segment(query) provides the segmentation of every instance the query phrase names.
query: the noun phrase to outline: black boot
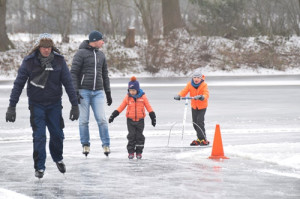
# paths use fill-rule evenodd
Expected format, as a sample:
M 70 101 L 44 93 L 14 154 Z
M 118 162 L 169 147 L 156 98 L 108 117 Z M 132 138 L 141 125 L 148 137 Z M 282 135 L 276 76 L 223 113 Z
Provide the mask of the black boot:
M 65 173 L 66 172 L 66 168 L 64 163 L 62 162 L 64 161 L 60 161 L 56 162 L 56 164 L 58 169 L 61 173 Z
M 35 177 L 40 178 L 38 179 L 43 178 L 44 172 L 44 170 L 36 170 L 35 173 Z

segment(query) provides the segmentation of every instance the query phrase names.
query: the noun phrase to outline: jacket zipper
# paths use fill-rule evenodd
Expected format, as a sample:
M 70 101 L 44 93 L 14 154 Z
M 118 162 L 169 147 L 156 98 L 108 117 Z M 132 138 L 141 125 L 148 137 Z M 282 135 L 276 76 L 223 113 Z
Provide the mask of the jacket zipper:
M 135 121 L 137 121 L 137 101 L 135 99 Z
M 85 75 L 83 74 L 81 82 L 81 86 L 83 83 L 83 82 Z
M 93 90 L 95 90 L 96 82 L 96 75 L 97 71 L 96 67 L 97 65 L 97 60 L 95 50 L 93 50 L 95 59 L 95 64 L 94 73 L 95 71 L 94 77 L 94 81 Z

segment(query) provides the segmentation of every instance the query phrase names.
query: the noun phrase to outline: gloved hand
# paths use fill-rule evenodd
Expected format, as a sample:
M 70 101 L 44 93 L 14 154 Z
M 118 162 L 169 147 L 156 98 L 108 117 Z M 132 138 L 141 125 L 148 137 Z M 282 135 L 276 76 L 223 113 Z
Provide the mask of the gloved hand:
M 156 117 L 155 112 L 150 112 L 149 115 L 151 119 L 152 123 L 152 124 L 155 128 L 156 122 Z
M 16 116 L 16 107 L 13 107 L 9 106 L 6 113 L 6 122 L 15 122 Z
M 195 101 L 196 100 L 201 100 L 202 101 L 206 98 L 202 95 L 196 95 L 198 96 L 194 96 Z
M 109 123 L 113 122 L 114 118 L 118 116 L 119 114 L 119 113 L 116 109 L 111 115 L 109 119 Z
M 111 93 L 109 90 L 108 92 L 104 92 L 106 93 L 107 104 L 109 107 L 112 103 Z
M 83 99 L 84 99 L 80 94 L 78 90 L 77 92 L 77 96 L 78 104 L 82 103 L 80 102 L 82 98 Z
M 177 95 L 173 98 L 176 100 L 180 100 L 181 96 L 179 95 Z
M 70 113 L 70 118 L 69 119 L 73 121 L 78 119 L 79 117 L 79 107 L 77 106 L 72 106 Z

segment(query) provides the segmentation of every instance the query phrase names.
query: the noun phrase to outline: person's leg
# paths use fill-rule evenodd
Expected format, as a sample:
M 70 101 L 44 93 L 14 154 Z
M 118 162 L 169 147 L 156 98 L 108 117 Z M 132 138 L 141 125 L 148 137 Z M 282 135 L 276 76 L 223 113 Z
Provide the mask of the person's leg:
M 89 124 L 89 110 L 91 99 L 91 91 L 83 89 L 80 89 L 79 91 L 81 96 L 84 98 L 80 100 L 81 102 L 79 105 L 79 109 L 80 113 L 79 118 L 79 125 L 80 139 L 82 146 L 90 146 Z
M 138 154 L 142 154 L 143 152 L 145 140 L 145 136 L 143 135 L 144 125 L 144 119 L 139 120 L 141 121 L 136 122 L 136 153 Z
M 46 124 L 48 128 L 50 136 L 49 147 L 50 153 L 52 158 L 54 162 L 58 162 L 62 160 L 63 158 L 63 146 L 64 134 L 62 129 L 64 128 L 64 122 L 62 116 L 62 110 L 61 101 L 57 103 L 49 106 L 47 106 L 46 113 Z
M 129 154 L 134 153 L 135 153 L 136 139 L 136 128 L 133 121 L 131 119 L 127 119 L 127 125 L 128 133 L 127 137 L 128 141 L 127 148 Z
M 46 154 L 46 147 L 45 149 L 46 143 L 46 124 L 45 119 L 46 121 L 45 111 L 44 107 L 36 104 L 31 104 L 30 107 L 30 121 L 33 131 L 33 135 L 32 133 L 33 139 L 33 154 L 34 166 L 35 170 L 45 170 Z
M 205 117 L 206 109 L 197 110 L 193 109 L 192 110 L 193 125 L 195 130 L 196 130 L 198 139 L 201 140 L 206 140 L 205 126 L 204 119 L 205 121 Z
M 105 94 L 103 90 L 99 90 L 101 91 L 95 91 L 93 92 L 93 96 L 91 99 L 91 106 L 93 110 L 95 118 L 97 122 L 99 130 L 99 135 L 102 142 L 102 147 L 108 146 L 109 148 L 110 144 L 110 139 L 108 129 L 108 124 L 105 113 L 105 106 L 106 102 L 105 99 Z

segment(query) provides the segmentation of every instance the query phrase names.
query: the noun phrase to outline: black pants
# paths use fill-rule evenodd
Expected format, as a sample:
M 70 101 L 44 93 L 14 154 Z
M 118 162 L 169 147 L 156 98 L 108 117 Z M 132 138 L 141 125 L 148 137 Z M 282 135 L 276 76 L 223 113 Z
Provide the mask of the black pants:
M 127 149 L 129 154 L 130 153 L 134 153 L 134 152 L 138 153 L 142 153 L 143 151 L 145 140 L 145 138 L 143 134 L 144 126 L 144 119 L 142 119 L 138 121 L 132 121 L 131 119 L 127 118 L 127 124 L 128 132 L 129 132 L 127 136 L 128 142 Z
M 205 118 L 206 108 L 204 109 L 197 110 L 192 108 L 192 112 L 193 126 L 197 133 L 197 136 L 199 140 L 205 139 L 206 141 L 205 124 L 204 122 Z

